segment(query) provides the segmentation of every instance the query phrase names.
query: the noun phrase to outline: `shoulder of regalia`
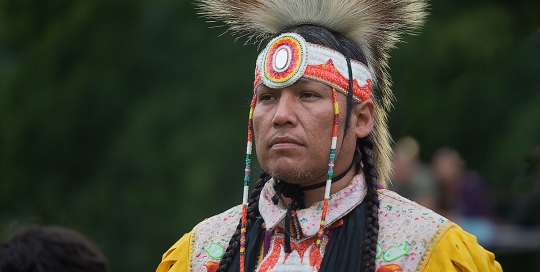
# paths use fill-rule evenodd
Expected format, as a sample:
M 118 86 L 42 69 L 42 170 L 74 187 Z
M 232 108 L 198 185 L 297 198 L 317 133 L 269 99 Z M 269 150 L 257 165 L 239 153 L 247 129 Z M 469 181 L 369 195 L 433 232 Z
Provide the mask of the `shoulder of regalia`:
M 234 233 L 241 217 L 241 205 L 237 205 L 221 213 L 208 218 L 199 223 L 192 231 L 190 251 L 192 256 L 190 265 L 193 270 L 191 271 L 202 271 L 206 272 L 208 266 L 217 265 L 223 255 L 231 237 Z
M 393 191 L 387 190 L 379 190 L 379 232 L 377 248 L 376 263 L 377 267 L 381 267 L 386 266 L 390 268 L 399 268 L 404 271 L 415 271 L 420 266 L 424 259 L 429 257 L 431 250 L 448 229 L 455 225 L 451 221 L 429 209 L 401 196 Z

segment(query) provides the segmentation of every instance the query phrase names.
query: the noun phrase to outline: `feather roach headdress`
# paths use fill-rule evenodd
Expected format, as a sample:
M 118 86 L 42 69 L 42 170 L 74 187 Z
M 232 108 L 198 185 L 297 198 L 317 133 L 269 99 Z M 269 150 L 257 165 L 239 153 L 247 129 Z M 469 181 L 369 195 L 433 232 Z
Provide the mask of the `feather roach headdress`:
M 198 0 L 199 12 L 211 22 L 223 21 L 228 27 L 228 31 L 237 36 L 245 36 L 249 41 L 257 43 L 287 27 L 304 24 L 318 25 L 341 33 L 355 42 L 365 54 L 368 68 L 373 80 L 373 93 L 372 98 L 375 105 L 375 119 L 373 131 L 374 146 L 373 153 L 375 165 L 379 178 L 379 182 L 384 185 L 388 181 L 391 170 L 390 156 L 392 151 L 390 145 L 391 139 L 387 126 L 387 113 L 391 108 L 394 97 L 390 88 L 391 84 L 388 67 L 389 50 L 393 48 L 400 39 L 401 34 L 410 33 L 423 24 L 426 13 L 426 0 L 248 0 Z

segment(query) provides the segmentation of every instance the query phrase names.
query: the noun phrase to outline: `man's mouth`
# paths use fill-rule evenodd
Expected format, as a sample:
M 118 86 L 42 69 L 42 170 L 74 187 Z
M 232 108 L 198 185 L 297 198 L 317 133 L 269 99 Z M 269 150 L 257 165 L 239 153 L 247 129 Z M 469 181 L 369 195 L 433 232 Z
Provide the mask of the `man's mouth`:
M 271 148 L 288 147 L 300 146 L 304 145 L 301 142 L 294 138 L 289 136 L 276 136 L 278 137 L 274 137 L 270 142 L 270 146 Z

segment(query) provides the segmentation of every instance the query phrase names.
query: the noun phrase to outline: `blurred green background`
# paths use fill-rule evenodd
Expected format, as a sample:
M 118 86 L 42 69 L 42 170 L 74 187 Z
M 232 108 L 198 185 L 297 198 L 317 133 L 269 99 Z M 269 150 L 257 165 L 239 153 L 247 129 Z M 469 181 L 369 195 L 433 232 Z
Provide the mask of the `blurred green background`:
M 35 223 L 61 225 L 76 229 L 97 243 L 108 257 L 112 271 L 154 271 L 160 261 L 161 254 L 196 223 L 241 201 L 247 118 L 251 96 L 256 46 L 244 46 L 242 38 L 236 41 L 221 28 L 210 28 L 197 14 L 191 1 L 171 0 L 130 0 L 54 1 L 0 0 L 0 225 L 3 237 L 11 234 L 18 226 Z M 415 136 L 422 146 L 422 159 L 427 160 L 440 146 L 451 146 L 461 152 L 469 167 L 477 170 L 486 181 L 497 203 L 498 216 L 504 221 L 525 226 L 539 226 L 538 181 L 528 178 L 538 172 L 540 137 L 540 0 L 459 1 L 431 0 L 430 15 L 421 35 L 407 37 L 392 54 L 390 65 L 397 102 L 389 120 L 394 139 L 407 135 Z M 505 271 L 517 271 L 538 263 L 534 258 L 504 254 L 499 256 Z

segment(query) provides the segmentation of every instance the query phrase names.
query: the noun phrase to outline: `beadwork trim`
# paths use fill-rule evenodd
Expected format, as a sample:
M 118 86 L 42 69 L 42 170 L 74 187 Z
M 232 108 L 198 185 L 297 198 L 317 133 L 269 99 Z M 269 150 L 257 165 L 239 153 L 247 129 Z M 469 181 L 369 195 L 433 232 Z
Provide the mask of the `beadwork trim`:
M 451 228 L 455 227 L 456 226 L 452 223 L 448 224 L 447 224 L 442 228 L 437 229 L 437 230 L 430 239 L 428 244 L 425 249 L 424 253 L 421 258 L 420 262 L 416 270 L 414 271 L 421 271 L 425 270 L 425 266 L 427 265 L 428 261 L 432 255 L 433 247 L 438 244 L 441 239 Z
M 303 37 L 295 33 L 284 33 L 270 41 L 266 47 L 258 56 L 255 72 L 254 88 L 261 84 L 275 89 L 287 87 L 293 84 L 302 77 L 321 82 L 337 90 L 348 96 L 349 83 L 348 68 L 345 56 L 337 51 L 324 46 L 310 43 L 305 41 Z M 364 101 L 371 98 L 372 84 L 372 76 L 367 67 L 362 63 L 355 60 L 351 60 L 351 66 L 353 77 L 353 98 L 358 101 Z
M 196 242 L 198 229 L 198 225 L 193 228 L 190 241 L 190 250 L 192 253 L 195 252 L 196 248 Z M 194 262 L 193 264 L 194 258 L 189 258 L 189 264 L 190 272 L 193 272 L 194 270 Z

